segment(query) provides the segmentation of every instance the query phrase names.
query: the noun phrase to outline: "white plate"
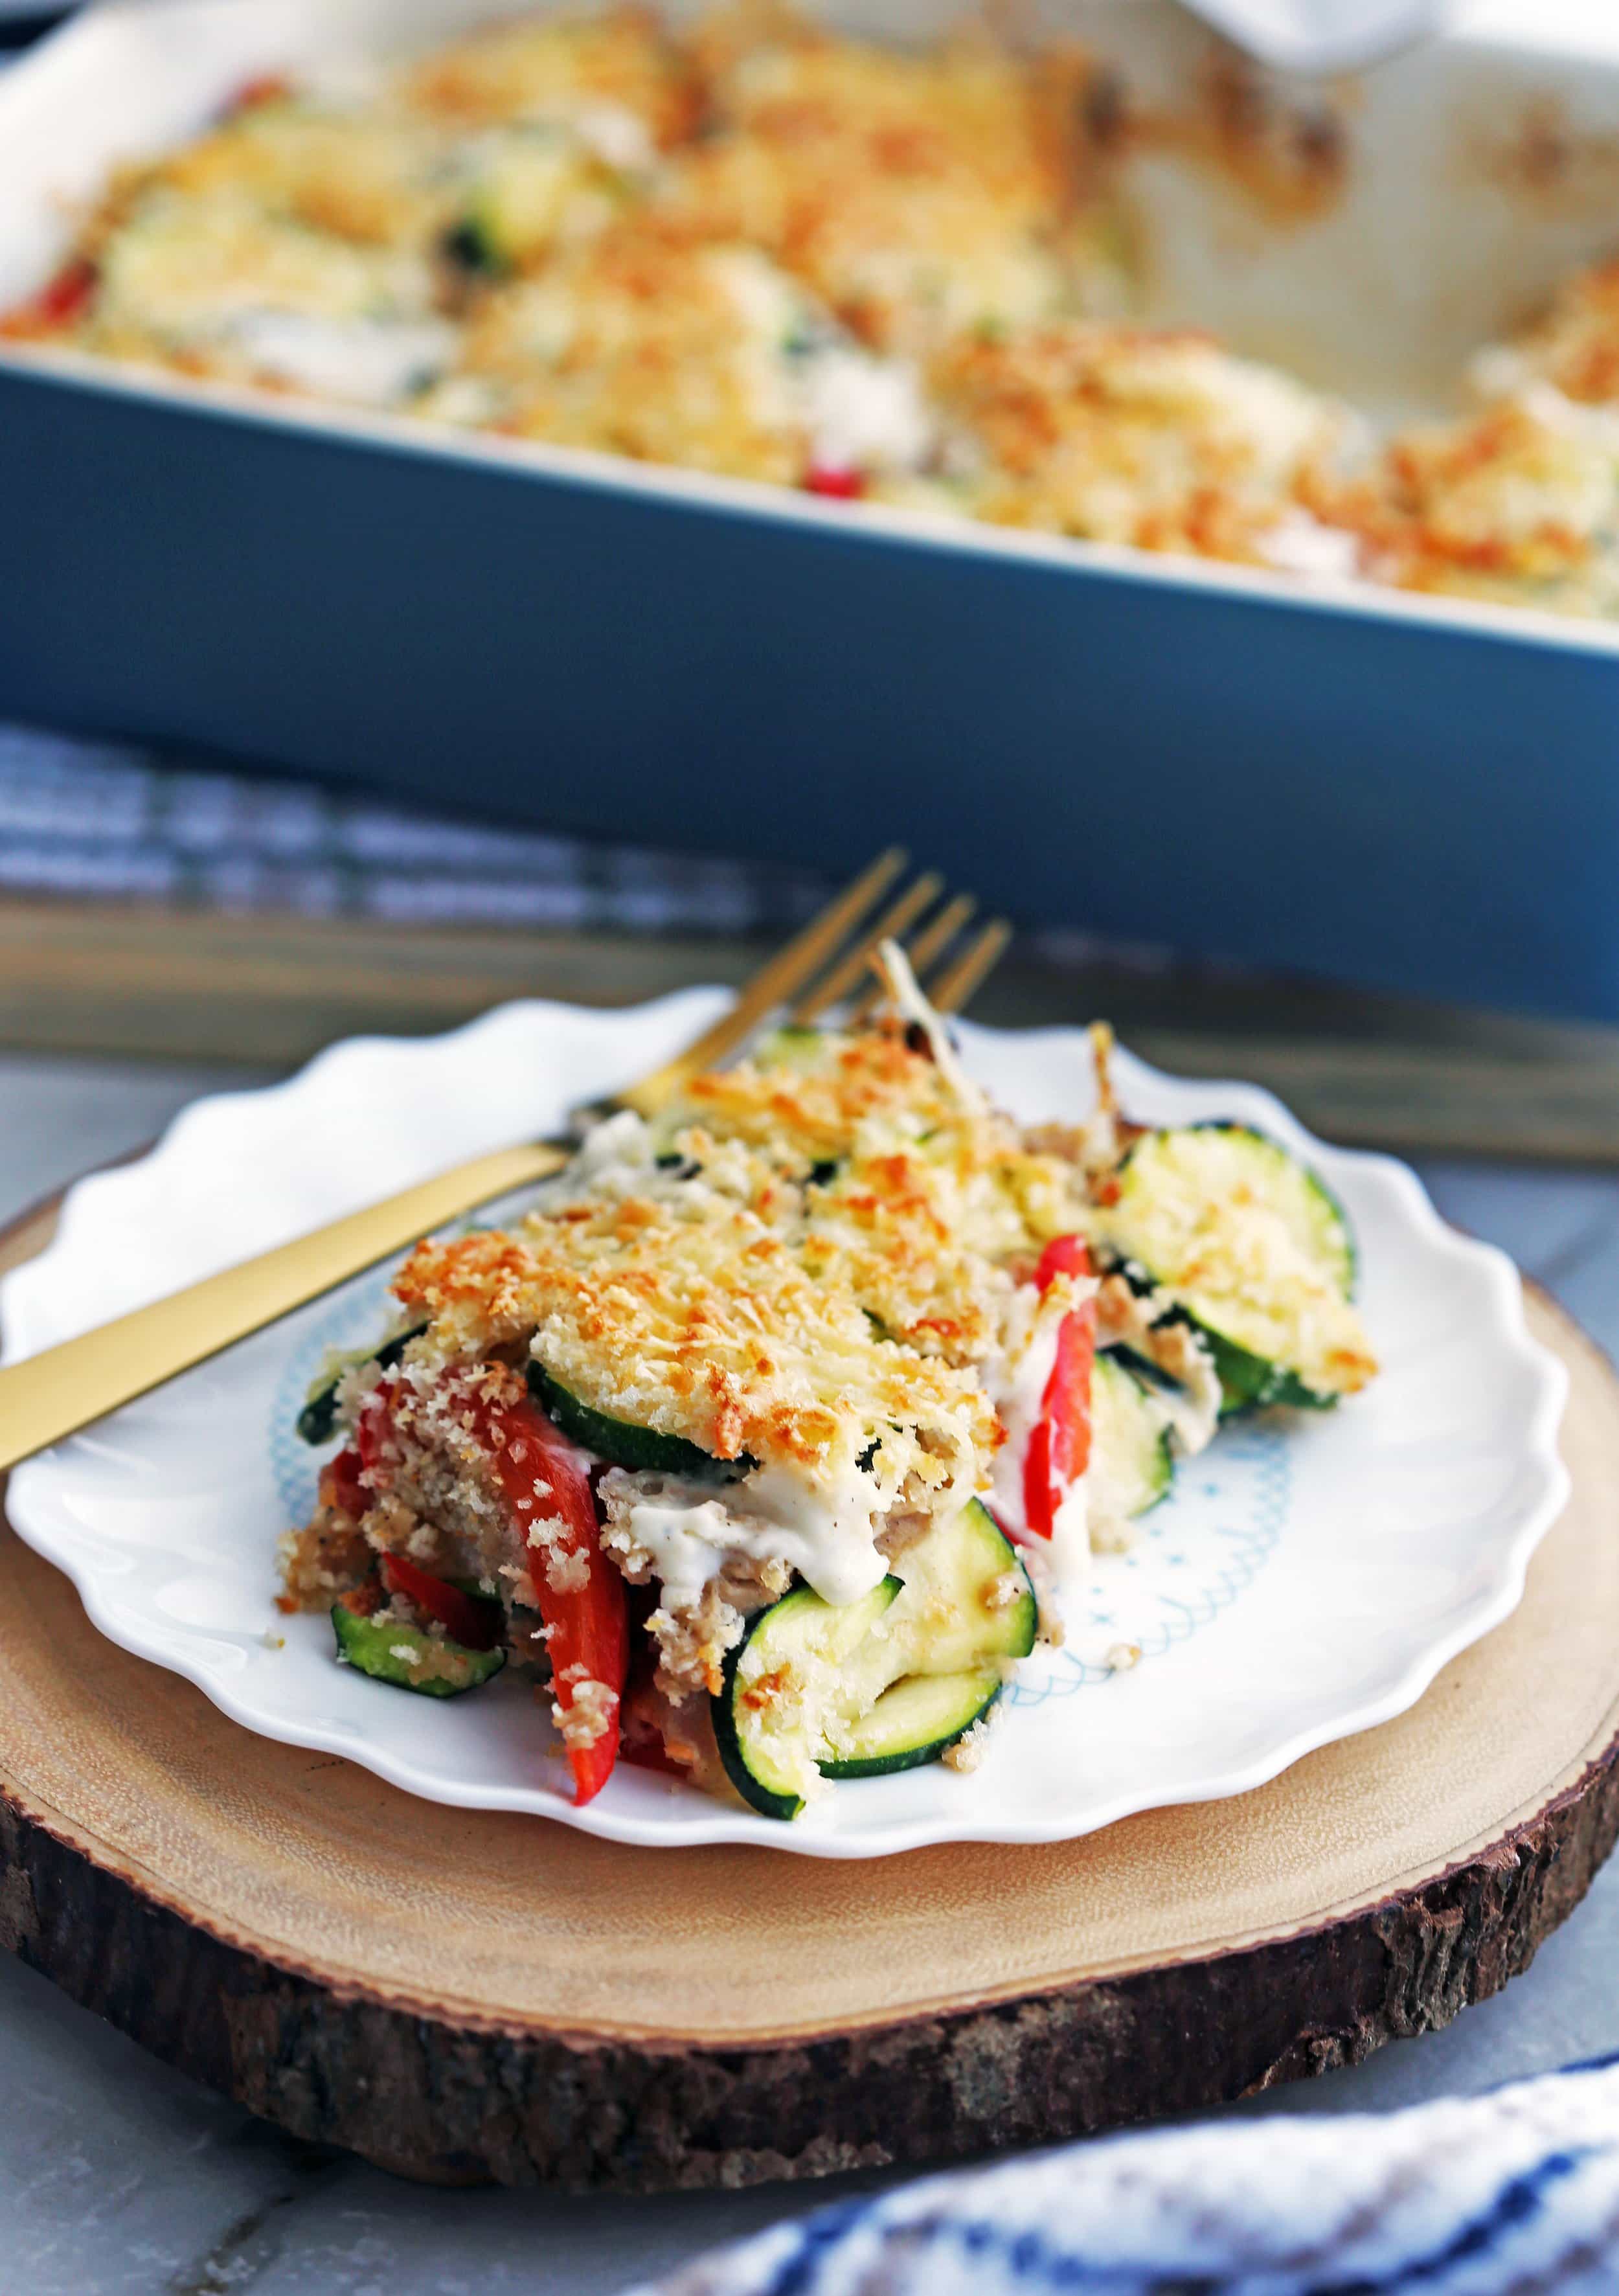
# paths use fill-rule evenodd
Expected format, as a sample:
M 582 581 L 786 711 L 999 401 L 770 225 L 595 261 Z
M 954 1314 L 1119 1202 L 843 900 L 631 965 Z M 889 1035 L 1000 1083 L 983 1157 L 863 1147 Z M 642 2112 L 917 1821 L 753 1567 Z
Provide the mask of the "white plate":
M 1269 1095 L 1253 1086 L 1172 1079 L 1123 1054 L 1119 1079 L 1129 1111 L 1151 1122 L 1227 1115 L 1259 1123 L 1311 1156 L 1347 1205 L 1361 1245 L 1364 1313 L 1385 1369 L 1372 1390 L 1329 1414 L 1237 1425 L 1182 1469 L 1174 1496 L 1142 1522 L 1133 1553 L 1104 1561 L 1069 1604 L 1069 1644 L 1026 1662 L 977 1773 L 935 1767 L 839 1788 L 790 1827 L 725 1808 L 680 1784 L 621 1767 L 601 1796 L 578 1812 L 541 1708 L 515 1679 L 447 1704 L 400 1695 L 334 1663 L 325 1619 L 282 1619 L 274 1607 L 275 1537 L 308 1511 L 318 1461 L 290 1432 L 298 1400 L 326 1344 L 362 1341 L 376 1329 L 382 1274 L 355 1284 L 14 1472 L 8 1511 L 20 1535 L 73 1578 L 96 1626 L 119 1645 L 185 1675 L 235 1720 L 267 1736 L 343 1755 L 415 1794 L 452 1804 L 528 1811 L 647 1847 L 743 1840 L 816 1856 L 875 1856 L 953 1840 L 1026 1841 L 1076 1837 L 1132 1811 L 1248 1791 L 1312 1749 L 1403 1711 L 1445 1662 L 1514 1608 L 1529 1556 L 1566 1496 L 1556 1440 L 1566 1382 L 1560 1365 L 1525 1334 L 1517 1275 L 1503 1254 L 1448 1230 L 1404 1166 L 1315 1144 Z M 52 1246 L 0 1288 L 9 1357 L 31 1352 L 466 1155 L 560 1124 L 567 1109 L 661 1060 L 715 1014 L 724 997 L 701 989 L 618 1014 L 520 1003 L 438 1039 L 344 1043 L 282 1086 L 203 1100 L 184 1111 L 149 1157 L 74 1186 Z M 1076 1029 L 1011 1034 L 962 1028 L 968 1062 L 1002 1102 L 1025 1119 L 1079 1117 L 1091 1099 L 1088 1045 Z M 1131 1642 L 1143 1652 L 1132 1671 L 1109 1672 L 1107 1652 Z

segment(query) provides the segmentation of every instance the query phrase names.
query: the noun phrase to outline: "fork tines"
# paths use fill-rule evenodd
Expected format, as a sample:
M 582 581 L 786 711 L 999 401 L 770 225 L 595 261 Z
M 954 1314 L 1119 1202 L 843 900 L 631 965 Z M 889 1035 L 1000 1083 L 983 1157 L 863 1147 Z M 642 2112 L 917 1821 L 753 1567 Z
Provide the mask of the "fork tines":
M 676 1061 L 623 1095 L 624 1101 L 649 1116 L 667 1104 L 691 1078 L 730 1058 L 770 1017 L 786 1008 L 791 1022 L 806 1025 L 840 1004 L 855 1019 L 870 1013 L 883 993 L 879 982 L 870 979 L 879 945 L 891 939 L 904 948 L 920 985 L 939 1012 L 960 1011 L 981 984 L 1010 939 L 1011 925 L 1001 917 L 969 931 L 977 904 L 968 893 L 946 898 L 944 882 L 930 871 L 904 882 L 907 857 L 902 848 L 884 851 L 751 979 L 732 1007 Z
M 1012 936 L 1007 920 L 995 918 L 969 935 L 966 930 L 977 910 L 975 898 L 964 892 L 944 899 L 944 881 L 932 871 L 912 880 L 893 897 L 841 956 L 798 996 L 789 1013 L 793 1023 L 809 1024 L 837 1005 L 846 1004 L 851 1018 L 863 1018 L 873 1010 L 885 992 L 880 980 L 873 977 L 875 955 L 881 943 L 893 940 L 904 949 L 919 984 L 937 1011 L 958 1012 L 981 984 Z

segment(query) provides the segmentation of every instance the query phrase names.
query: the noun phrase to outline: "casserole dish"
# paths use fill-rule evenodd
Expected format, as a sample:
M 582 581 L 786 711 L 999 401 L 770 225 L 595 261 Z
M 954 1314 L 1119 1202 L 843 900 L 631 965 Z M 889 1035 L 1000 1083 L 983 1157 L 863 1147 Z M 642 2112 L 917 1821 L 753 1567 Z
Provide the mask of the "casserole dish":
M 956 523 L 186 382 L 12 343 L 0 347 L 0 708 L 68 726 L 209 747 L 570 830 L 846 863 L 902 830 L 1021 915 L 1434 995 L 1605 1019 L 1619 1018 L 1619 947 L 1607 892 L 1619 824 L 1612 758 L 1619 674 L 1610 627 Z M 1114 65 L 1125 186 L 1147 316 L 1191 322 L 1394 418 L 1438 406 L 1473 349 L 1514 326 L 1562 274 L 1608 249 L 1619 217 L 1619 40 L 1596 9 L 1566 12 L 1552 45 L 1519 0 L 1476 12 L 1448 39 L 1353 83 L 1290 87 L 1253 73 L 1159 0 L 1069 0 L 1046 29 L 1083 39 Z M 185 136 L 253 77 L 441 37 L 479 11 L 451 1 L 113 0 L 49 40 L 0 85 L 0 305 L 43 282 L 110 166 Z M 859 12 L 863 33 L 926 37 L 949 20 L 930 0 Z

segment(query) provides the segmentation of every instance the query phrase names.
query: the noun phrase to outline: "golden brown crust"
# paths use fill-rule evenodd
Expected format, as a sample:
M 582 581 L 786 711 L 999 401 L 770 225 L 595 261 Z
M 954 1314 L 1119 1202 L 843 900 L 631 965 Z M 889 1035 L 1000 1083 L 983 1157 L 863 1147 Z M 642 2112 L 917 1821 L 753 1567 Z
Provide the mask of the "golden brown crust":
M 933 1062 L 891 1032 L 830 1041 L 824 1063 L 810 1071 L 748 1066 L 696 1081 L 673 1151 L 699 1175 L 688 1187 L 654 1190 L 651 1167 L 632 1167 L 621 1186 L 530 1218 L 518 1229 L 419 1247 L 394 1285 L 405 1310 L 431 1322 L 412 1358 L 463 1362 L 500 1348 L 528 1347 L 549 1374 L 594 1409 L 692 1442 L 716 1457 L 832 1467 L 879 1439 L 893 1497 L 911 1478 L 921 1494 L 948 1480 L 968 1453 L 993 1451 L 998 1431 L 977 1368 L 997 1342 L 1016 1267 L 1076 1218 L 1073 1169 L 1057 1157 L 1030 1154 L 1006 1118 L 958 1095 Z
M 1318 494 L 1323 513 L 1361 536 L 1370 570 L 1380 578 L 1413 589 L 1532 603 L 1539 591 L 1546 603 L 1593 611 L 1611 606 L 1604 568 L 1618 506 L 1612 445 L 1584 438 L 1553 395 L 1540 401 L 1510 397 L 1459 422 L 1412 429 L 1394 439 L 1365 478 Z
M 1329 463 L 1344 426 L 1333 409 L 1274 373 L 1232 360 L 1201 333 L 1075 322 L 1030 330 L 981 332 L 956 336 L 936 355 L 929 373 L 935 397 L 983 458 L 973 504 L 979 514 L 999 523 L 1057 530 L 1088 538 L 1244 562 L 1262 559 L 1265 540 Z

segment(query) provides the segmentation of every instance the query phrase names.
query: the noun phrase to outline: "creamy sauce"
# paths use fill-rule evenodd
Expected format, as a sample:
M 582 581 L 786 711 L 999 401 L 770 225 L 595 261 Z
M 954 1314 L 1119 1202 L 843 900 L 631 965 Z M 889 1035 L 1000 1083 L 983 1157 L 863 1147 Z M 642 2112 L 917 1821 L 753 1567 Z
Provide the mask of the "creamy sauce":
M 1055 1511 L 1051 1539 L 1028 1536 L 1025 1496 L 1025 1472 L 1030 1439 L 1043 1415 L 1045 1394 L 1055 1365 L 1058 1335 L 1067 1308 L 1042 1313 L 1043 1302 L 1032 1285 L 1020 1286 L 1010 1311 L 1002 1357 L 986 1367 L 986 1382 L 1008 1439 L 993 1456 L 989 1504 L 1004 1526 L 1025 1538 L 1028 1546 L 1046 1556 L 1059 1582 L 1083 1576 L 1091 1562 L 1090 1478 L 1081 1475 L 1067 1488 Z
M 1361 545 L 1357 537 L 1343 529 L 1328 526 L 1302 511 L 1290 512 L 1257 543 L 1263 561 L 1280 570 L 1305 578 L 1353 579 L 1360 570 Z
M 608 167 L 623 175 L 649 173 L 656 164 L 657 152 L 644 121 L 626 107 L 603 102 L 559 115 L 592 153 Z
M 933 426 L 923 400 L 917 372 L 907 363 L 879 360 L 853 348 L 832 345 L 807 361 L 804 384 L 813 463 L 832 472 L 915 469 L 926 460 L 932 444 Z
M 986 1368 L 986 1383 L 1008 1439 L 994 1454 L 991 1472 L 991 1505 L 1001 1520 L 1020 1530 L 1026 1529 L 1025 1467 L 1030 1438 L 1043 1414 L 1044 1394 L 1054 1369 L 1059 1319 L 1051 1316 L 1038 1322 L 1038 1295 L 1030 1285 L 1020 1286 L 1009 1316 L 1004 1355 Z
M 1155 1398 L 1182 1455 L 1191 1457 L 1207 1447 L 1217 1429 L 1222 1394 L 1219 1378 L 1210 1358 L 1199 1357 L 1199 1376 L 1195 1386 L 1180 1385 L 1155 1390 Z
M 1054 1513 L 1051 1537 L 1048 1544 L 1054 1575 L 1059 1586 L 1081 1580 L 1089 1573 L 1093 1549 L 1092 1515 L 1099 1513 L 1098 1502 L 1105 1496 L 1096 1490 L 1089 1471 L 1071 1484 Z
M 394 405 L 446 367 L 454 354 L 454 332 L 445 323 L 326 318 L 287 311 L 264 310 L 242 314 L 232 322 L 229 333 L 260 373 L 310 391 L 371 406 Z
M 1163 1294 L 1126 1294 L 1128 1304 L 1121 1313 L 1118 1304 L 1120 1288 L 1109 1288 L 1108 1318 L 1100 1344 L 1123 1344 L 1162 1369 L 1176 1384 L 1154 1390 L 1154 1395 L 1182 1454 L 1191 1457 L 1206 1448 L 1215 1434 L 1222 1397 L 1219 1377 L 1208 1349 L 1190 1343 L 1190 1338 L 1178 1341 L 1173 1368 L 1162 1359 L 1172 1332 L 1184 1333 L 1185 1326 L 1171 1326 L 1159 1332 L 1152 1319 L 1168 1306 Z
M 694 1605 L 732 1554 L 788 1564 L 821 1598 L 837 1606 L 854 1603 L 882 1581 L 887 1565 L 875 1546 L 873 1511 L 878 1494 L 873 1478 L 854 1470 L 830 1488 L 777 1465 L 760 1468 L 719 1498 L 698 1486 L 655 1477 L 643 1478 L 646 1494 L 633 1501 L 626 1518 L 630 1537 L 650 1555 L 666 1606 Z

